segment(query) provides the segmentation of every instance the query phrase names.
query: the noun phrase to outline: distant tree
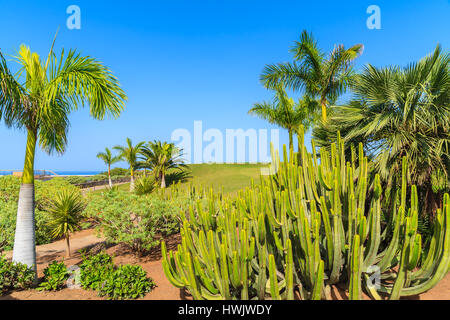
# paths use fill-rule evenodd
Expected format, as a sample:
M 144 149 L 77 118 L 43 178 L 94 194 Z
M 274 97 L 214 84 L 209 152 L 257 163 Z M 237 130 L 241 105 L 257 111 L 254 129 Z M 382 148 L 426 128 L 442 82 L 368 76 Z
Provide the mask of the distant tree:
M 100 152 L 97 154 L 97 158 L 101 159 L 107 165 L 108 169 L 108 177 L 110 189 L 112 187 L 111 172 L 111 165 L 121 160 L 119 156 L 113 156 L 109 148 L 105 148 L 105 152 Z
M 135 181 L 135 171 L 137 168 L 138 156 L 142 150 L 143 146 L 144 146 L 145 142 L 140 142 L 134 146 L 133 145 L 131 139 L 127 138 L 127 146 L 121 146 L 119 145 L 114 147 L 114 149 L 119 151 L 119 156 L 118 154 L 119 159 L 126 161 L 129 165 L 130 173 L 130 192 L 134 191 Z
M 379 68 L 369 65 L 363 70 L 362 74 L 356 77 L 353 89 L 356 98 L 344 106 L 335 106 L 329 122 L 324 126 L 315 127 L 313 134 L 316 141 L 320 146 L 327 146 L 334 139 L 338 129 L 348 145 L 362 142 L 367 150 L 373 156 L 378 173 L 390 185 L 400 181 L 402 157 L 406 155 L 411 178 L 410 183 L 417 185 L 421 198 L 430 211 L 435 211 L 439 204 L 435 191 L 448 187 L 450 164 L 450 54 L 442 53 L 439 45 L 432 54 L 404 68 L 396 67 Z
M 275 89 L 280 82 L 285 84 L 287 88 L 295 90 L 303 89 L 307 95 L 315 99 L 319 100 L 322 112 L 322 121 L 327 122 L 327 107 L 336 101 L 339 96 L 346 90 L 355 74 L 350 64 L 363 52 L 363 45 L 359 44 L 353 46 L 347 49 L 342 45 L 337 45 L 327 56 L 318 48 L 317 43 L 312 34 L 304 30 L 301 35 L 299 41 L 296 41 L 294 47 L 290 50 L 294 55 L 294 62 L 271 64 L 266 66 L 261 77 L 262 83 L 268 88 Z
M 287 130 L 289 135 L 289 147 L 293 149 L 293 135 L 298 129 L 301 124 L 307 130 L 317 117 L 317 103 L 318 102 L 306 96 L 296 104 L 293 99 L 289 98 L 282 84 L 278 84 L 275 90 L 274 98 L 272 102 L 267 102 L 257 103 L 250 109 L 248 113 L 254 115 L 271 123 L 279 126 Z
M 138 164 L 139 168 L 144 168 L 152 170 L 155 176 L 156 181 L 159 181 L 162 189 L 166 187 L 166 175 L 169 169 L 176 169 L 181 170 L 186 166 L 181 158 L 182 155 L 181 150 L 172 143 L 158 141 L 150 142 L 141 149 L 141 160 Z

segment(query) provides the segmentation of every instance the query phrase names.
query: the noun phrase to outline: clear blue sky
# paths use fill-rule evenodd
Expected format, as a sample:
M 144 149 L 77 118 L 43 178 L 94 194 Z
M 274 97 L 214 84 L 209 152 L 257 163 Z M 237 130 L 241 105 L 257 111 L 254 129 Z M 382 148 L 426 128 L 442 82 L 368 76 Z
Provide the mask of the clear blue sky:
M 246 114 L 252 103 L 270 98 L 270 94 L 259 84 L 259 75 L 265 64 L 292 60 L 288 50 L 304 28 L 314 32 L 320 46 L 328 51 L 338 42 L 348 46 L 361 42 L 365 47 L 364 53 L 357 61 L 357 68 L 367 63 L 382 66 L 392 64 L 404 65 L 432 52 L 438 42 L 448 51 L 450 44 L 450 4 L 448 0 L 368 1 L 363 0 L 345 1 L 209 1 L 112 1 L 88 0 L 20 1 L 0 0 L 0 48 L 4 54 L 14 54 L 23 42 L 45 57 L 57 27 L 61 27 L 56 46 L 57 50 L 75 48 L 104 62 L 119 78 L 129 98 L 126 109 L 118 120 L 97 121 L 90 119 L 88 110 L 84 109 L 72 114 L 67 152 L 62 156 L 48 156 L 41 152 L 37 153 L 35 169 L 70 170 L 102 170 L 104 164 L 94 156 L 105 147 L 124 143 L 127 136 L 136 141 L 159 139 L 168 141 L 173 130 L 179 128 L 193 129 L 193 120 L 202 120 L 204 129 L 217 128 L 225 132 L 225 128 L 269 128 L 265 122 Z M 26 133 L 5 128 L 4 124 L 0 124 L 0 169 L 22 169 Z M 66 8 L 74 3 L 81 8 L 81 30 L 67 30 L 66 25 Z M 381 9 L 382 30 L 369 30 L 366 26 L 367 6 L 377 4 Z M 287 136 L 283 131 L 281 143 L 287 143 Z

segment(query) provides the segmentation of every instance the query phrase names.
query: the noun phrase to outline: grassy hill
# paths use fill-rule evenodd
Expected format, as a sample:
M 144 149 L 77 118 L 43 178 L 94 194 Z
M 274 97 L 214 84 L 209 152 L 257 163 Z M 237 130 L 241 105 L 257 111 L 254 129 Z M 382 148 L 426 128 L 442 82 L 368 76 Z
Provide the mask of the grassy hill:
M 233 194 L 251 184 L 251 179 L 258 182 L 260 175 L 260 169 L 267 165 L 259 164 L 190 164 L 187 170 L 188 178 L 183 184 L 187 186 L 191 181 L 195 184 L 200 184 L 205 187 L 212 187 L 218 191 L 223 187 L 225 193 Z M 117 187 L 122 190 L 129 190 L 129 184 L 123 184 Z M 101 192 L 99 189 L 94 192 Z
M 235 192 L 250 185 L 252 177 L 255 181 L 259 181 L 260 169 L 265 165 L 259 164 L 193 164 L 189 166 L 192 176 L 189 180 L 195 183 L 198 183 L 206 187 L 212 186 L 214 189 L 219 190 L 223 185 L 224 192 L 229 193 Z

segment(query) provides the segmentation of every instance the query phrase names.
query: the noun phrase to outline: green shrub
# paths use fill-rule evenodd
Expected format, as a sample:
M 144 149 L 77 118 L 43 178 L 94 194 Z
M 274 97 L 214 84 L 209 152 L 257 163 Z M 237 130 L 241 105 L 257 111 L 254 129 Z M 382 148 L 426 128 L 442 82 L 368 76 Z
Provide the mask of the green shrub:
M 35 180 L 35 221 L 36 243 L 37 245 L 49 243 L 52 241 L 49 225 L 49 218 L 46 212 L 49 205 L 54 199 L 57 192 L 62 189 L 71 190 L 74 192 L 79 192 L 78 188 L 72 185 L 64 179 L 59 177 L 46 181 Z M 17 211 L 18 198 L 20 186 L 20 178 L 13 176 L 1 176 L 0 181 L 0 244 L 6 242 L 3 246 L 3 250 L 11 250 L 13 245 Z M 0 245 L 0 253 L 2 249 Z
M 112 257 L 105 253 L 100 253 L 90 257 L 83 256 L 83 260 L 80 266 L 80 280 L 82 288 L 87 289 L 96 290 L 100 289 L 108 274 L 113 271 L 113 266 L 114 268 Z
M 116 176 L 130 176 L 130 171 L 129 169 L 119 168 L 115 168 L 111 169 L 111 177 Z M 103 175 L 108 175 L 108 172 L 104 172 L 100 174 Z
M 138 179 L 135 183 L 135 193 L 138 195 L 143 195 L 152 193 L 155 188 L 155 179 L 152 177 L 147 176 L 149 177 L 142 177 Z
M 38 290 L 59 290 L 64 287 L 65 283 L 69 276 L 65 263 L 61 262 L 54 261 L 48 265 L 44 270 L 44 281 L 39 285 Z
M 106 297 L 109 299 L 136 299 L 142 297 L 154 287 L 155 285 L 151 279 L 147 277 L 146 273 L 140 266 L 134 265 L 124 265 L 114 268 L 113 259 L 114 258 L 103 252 L 90 257 L 83 256 L 83 261 L 80 267 L 80 278 L 81 286 L 85 289 L 89 289 L 98 291 L 99 296 Z
M 109 299 L 117 300 L 142 298 L 146 293 L 150 292 L 155 285 L 153 281 L 147 277 L 145 270 L 143 270 L 141 266 L 135 265 L 121 265 L 115 270 L 109 273 L 105 280 L 105 281 L 99 292 L 99 296 L 105 296 Z
M 160 199 L 155 195 L 140 196 L 124 191 L 110 191 L 100 194 L 91 194 L 89 198 L 88 205 L 85 211 L 86 215 L 97 220 L 99 224 L 98 229 L 109 243 L 117 244 L 122 243 L 128 246 L 138 254 L 142 254 L 159 244 L 159 236 L 166 236 L 178 232 L 179 228 L 178 212 L 187 206 L 189 202 L 186 198 L 181 197 L 165 201 Z
M 1 295 L 12 290 L 31 288 L 35 278 L 35 274 L 32 268 L 28 268 L 25 264 L 11 262 L 0 256 L 0 295 Z

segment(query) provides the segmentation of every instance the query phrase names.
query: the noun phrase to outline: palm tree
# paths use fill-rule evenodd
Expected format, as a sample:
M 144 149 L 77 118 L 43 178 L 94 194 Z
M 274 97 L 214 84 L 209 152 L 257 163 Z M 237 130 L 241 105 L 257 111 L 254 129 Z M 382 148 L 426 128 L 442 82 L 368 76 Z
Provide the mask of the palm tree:
M 144 168 L 152 170 L 155 176 L 156 181 L 159 181 L 162 189 L 166 187 L 166 175 L 169 169 L 176 169 L 181 170 L 186 166 L 181 158 L 182 155 L 181 150 L 172 143 L 163 142 L 154 140 L 154 142 L 150 142 L 142 148 L 140 160 L 138 164 L 139 168 Z
M 76 190 L 64 189 L 56 194 L 54 200 L 52 200 L 47 211 L 49 213 L 50 219 L 51 234 L 54 239 L 63 238 L 66 240 L 66 253 L 67 257 L 70 257 L 70 233 L 71 233 L 79 229 L 82 217 L 82 213 L 86 206 L 80 193 Z
M 268 88 L 274 88 L 281 82 L 285 84 L 287 88 L 295 90 L 304 89 L 305 93 L 309 96 L 320 101 L 322 112 L 322 119 L 325 123 L 327 119 L 327 107 L 335 102 L 340 95 L 345 92 L 348 86 L 351 82 L 354 74 L 351 64 L 363 52 L 363 45 L 359 44 L 353 46 L 347 49 L 342 45 L 338 45 L 326 56 L 318 47 L 313 35 L 304 30 L 301 35 L 299 41 L 296 41 L 294 47 L 290 50 L 294 55 L 294 63 L 284 63 L 272 64 L 265 67 L 261 79 L 262 83 Z
M 313 134 L 319 145 L 326 146 L 334 138 L 338 129 L 348 145 L 362 142 L 373 156 L 377 169 L 381 176 L 389 185 L 399 183 L 402 157 L 406 155 L 411 178 L 410 183 L 417 185 L 420 199 L 424 199 L 425 211 L 434 212 L 439 205 L 438 198 L 433 191 L 433 183 L 447 184 L 449 180 L 450 162 L 450 55 L 442 53 L 439 45 L 434 53 L 404 68 L 397 67 L 377 68 L 369 64 L 357 78 L 352 89 L 355 93 L 355 99 L 346 105 L 333 107 L 332 121 L 324 126 L 316 127 Z M 441 187 L 434 185 L 436 190 Z
M 317 101 L 306 96 L 296 104 L 293 99 L 288 97 L 282 84 L 278 84 L 275 90 L 275 94 L 272 102 L 267 102 L 257 103 L 247 112 L 288 130 L 289 136 L 289 147 L 293 149 L 293 135 L 300 125 L 304 125 L 306 131 L 317 117 Z
M 137 164 L 138 156 L 140 153 L 145 142 L 140 142 L 134 146 L 133 145 L 131 139 L 127 137 L 127 146 L 121 146 L 119 145 L 112 148 L 119 151 L 119 159 L 126 161 L 129 165 L 130 171 L 130 192 L 134 191 L 135 180 L 134 173 L 137 168 Z
M 99 152 L 96 157 L 104 161 L 108 168 L 108 174 L 109 184 L 110 188 L 112 188 L 111 171 L 111 165 L 119 161 L 120 161 L 120 157 L 116 156 L 112 156 L 112 154 L 109 148 L 105 148 L 105 152 Z
M 88 103 L 90 107 L 90 113 L 93 118 L 103 120 L 107 114 L 117 118 L 125 106 L 126 95 L 120 87 L 117 79 L 106 66 L 97 60 L 88 56 L 82 56 L 72 49 L 65 55 L 64 49 L 58 59 L 53 51 L 54 40 L 46 61 L 42 61 L 37 53 L 33 53 L 28 46 L 21 45 L 16 60 L 21 67 L 20 71 L 14 76 L 8 68 L 4 56 L 0 53 L 0 117 L 7 126 L 27 130 L 27 139 L 24 166 L 19 196 L 16 228 L 13 253 L 13 261 L 21 262 L 36 269 L 34 208 L 34 160 L 36 144 L 49 154 L 55 151 L 60 154 L 64 153 L 67 143 L 67 134 L 69 126 L 68 114 Z

